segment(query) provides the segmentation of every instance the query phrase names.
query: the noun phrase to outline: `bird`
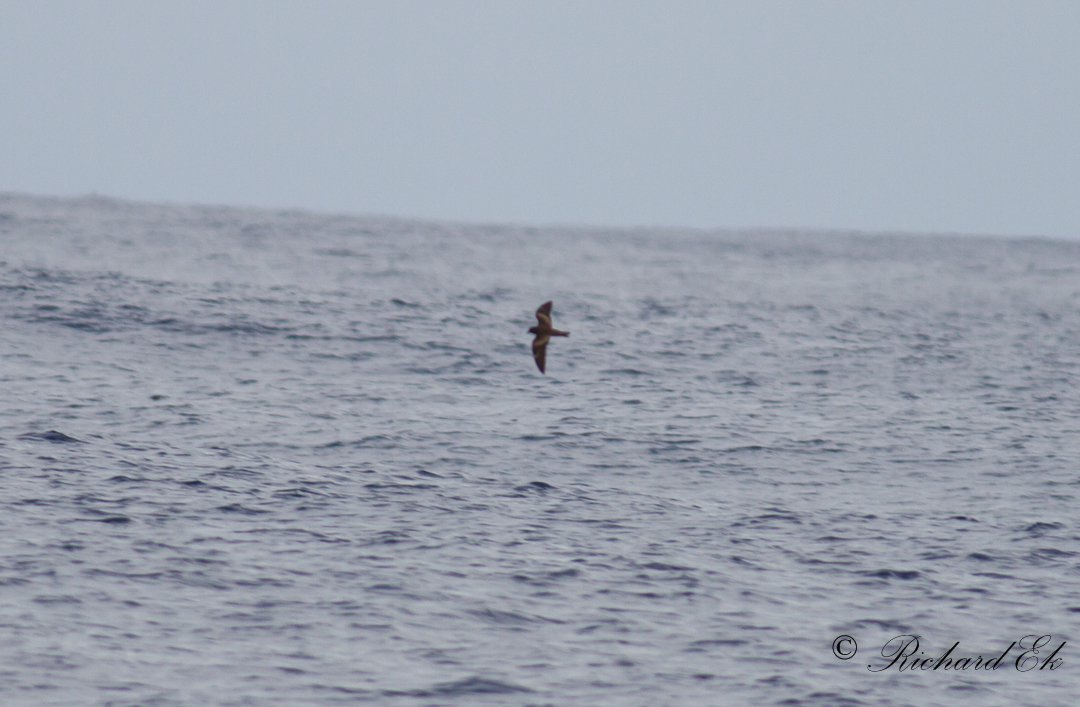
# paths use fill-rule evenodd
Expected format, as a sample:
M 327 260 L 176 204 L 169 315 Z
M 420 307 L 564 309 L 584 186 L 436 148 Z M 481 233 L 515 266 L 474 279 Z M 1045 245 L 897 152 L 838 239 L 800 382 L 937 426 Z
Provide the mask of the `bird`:
M 546 375 L 545 366 L 547 344 L 552 336 L 558 336 L 569 337 L 569 332 L 553 329 L 551 318 L 552 300 L 541 305 L 536 311 L 536 316 L 538 320 L 538 324 L 527 331 L 536 335 L 532 344 L 533 355 L 540 372 Z

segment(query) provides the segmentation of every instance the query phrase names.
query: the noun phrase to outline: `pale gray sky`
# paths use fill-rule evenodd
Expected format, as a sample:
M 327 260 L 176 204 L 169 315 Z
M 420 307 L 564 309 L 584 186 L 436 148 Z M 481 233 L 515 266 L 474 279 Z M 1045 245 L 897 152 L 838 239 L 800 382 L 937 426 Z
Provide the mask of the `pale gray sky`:
M 0 0 L 0 191 L 63 195 L 91 193 L 161 201 L 242 204 L 481 221 L 721 227 L 783 227 L 983 233 L 1080 237 L 1080 2 L 925 1 L 707 2 L 461 0 L 457 2 L 211 0 Z

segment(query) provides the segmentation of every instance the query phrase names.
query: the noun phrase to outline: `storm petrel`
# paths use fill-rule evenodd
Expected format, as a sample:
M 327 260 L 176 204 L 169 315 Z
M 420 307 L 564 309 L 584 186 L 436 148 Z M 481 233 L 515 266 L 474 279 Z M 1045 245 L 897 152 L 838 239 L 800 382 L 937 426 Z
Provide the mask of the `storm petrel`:
M 551 336 L 569 337 L 569 332 L 553 329 L 551 318 L 552 301 L 548 301 L 540 306 L 535 313 L 539 324 L 529 329 L 529 333 L 534 333 L 535 337 L 532 346 L 534 358 L 541 373 L 545 373 L 546 349 Z

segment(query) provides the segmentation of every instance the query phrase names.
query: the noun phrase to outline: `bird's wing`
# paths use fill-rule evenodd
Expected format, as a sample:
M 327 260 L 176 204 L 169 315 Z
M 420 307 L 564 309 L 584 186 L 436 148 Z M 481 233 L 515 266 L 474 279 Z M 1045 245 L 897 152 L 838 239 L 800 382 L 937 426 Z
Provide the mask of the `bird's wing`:
M 548 336 L 539 337 L 538 335 L 534 340 L 532 347 L 534 358 L 541 373 L 545 373 L 546 348 L 549 338 Z
M 536 315 L 540 323 L 550 325 L 551 323 L 551 318 L 552 301 L 548 301 L 541 305 L 536 311 Z

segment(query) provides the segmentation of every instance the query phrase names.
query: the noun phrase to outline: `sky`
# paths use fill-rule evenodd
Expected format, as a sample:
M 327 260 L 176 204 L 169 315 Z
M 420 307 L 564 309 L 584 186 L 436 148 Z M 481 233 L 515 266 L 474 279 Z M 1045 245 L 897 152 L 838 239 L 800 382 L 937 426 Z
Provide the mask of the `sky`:
M 107 196 L 178 203 L 232 204 L 496 223 L 827 229 L 1080 237 L 1080 2 L 917 1 L 460 0 L 456 1 L 110 0 L 0 0 L 0 192 Z

